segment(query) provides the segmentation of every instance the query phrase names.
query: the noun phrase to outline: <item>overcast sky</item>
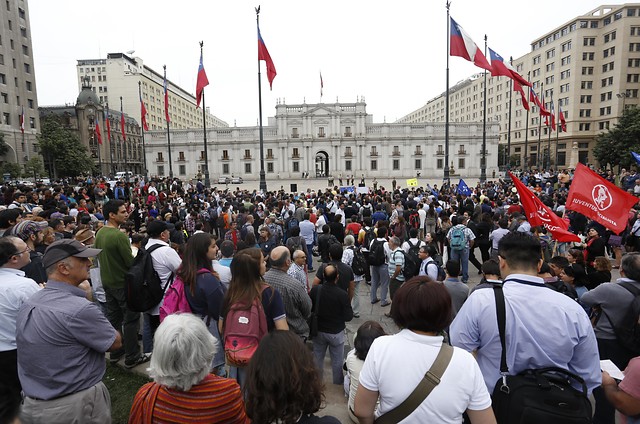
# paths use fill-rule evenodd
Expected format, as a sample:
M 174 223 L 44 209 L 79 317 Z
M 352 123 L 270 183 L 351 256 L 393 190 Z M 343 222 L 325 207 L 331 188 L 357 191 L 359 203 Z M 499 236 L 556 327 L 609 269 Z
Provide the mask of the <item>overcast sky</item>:
M 108 1 L 53 0 L 29 0 L 30 17 L 39 106 L 74 103 L 78 93 L 75 64 L 78 59 L 106 58 L 106 53 L 136 51 L 133 55 L 143 59 L 144 64 L 161 73 L 163 64 L 167 64 L 167 78 L 191 92 L 195 92 L 200 40 L 204 41 L 204 64 L 210 84 L 205 90 L 206 104 L 215 115 L 234 126 L 256 125 L 258 113 L 257 88 L 257 43 L 255 6 L 261 4 L 260 23 L 261 32 L 278 72 L 270 92 L 263 61 L 263 117 L 274 116 L 277 99 L 285 99 L 288 104 L 320 102 L 320 70 L 324 81 L 323 103 L 354 102 L 358 96 L 365 96 L 368 114 L 374 114 L 374 122 L 391 122 L 418 108 L 445 90 L 446 46 L 446 1 L 420 0 L 383 1 L 379 0 L 327 0 L 316 2 L 295 0 L 229 1 L 112 0 Z M 482 48 L 485 32 L 490 47 L 504 57 L 518 57 L 528 52 L 533 39 L 605 3 L 593 0 L 540 0 L 526 3 L 515 0 L 452 0 L 451 15 Z M 462 58 L 452 57 L 450 63 L 451 85 L 480 70 Z

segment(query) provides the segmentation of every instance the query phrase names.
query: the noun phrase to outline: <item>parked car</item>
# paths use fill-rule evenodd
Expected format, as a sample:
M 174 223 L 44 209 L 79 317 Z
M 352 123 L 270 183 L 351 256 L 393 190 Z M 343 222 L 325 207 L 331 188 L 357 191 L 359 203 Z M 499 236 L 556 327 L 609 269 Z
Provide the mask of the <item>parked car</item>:
M 243 178 L 241 177 L 233 177 L 231 181 L 232 184 L 242 184 L 243 182 Z
M 229 184 L 231 181 L 230 177 L 222 176 L 218 178 L 218 184 Z

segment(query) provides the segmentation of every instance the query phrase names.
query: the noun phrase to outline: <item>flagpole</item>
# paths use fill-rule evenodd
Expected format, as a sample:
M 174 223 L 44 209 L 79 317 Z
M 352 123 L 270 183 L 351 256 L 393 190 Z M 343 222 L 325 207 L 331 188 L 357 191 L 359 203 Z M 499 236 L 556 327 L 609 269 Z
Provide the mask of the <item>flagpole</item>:
M 143 121 L 147 118 L 141 116 L 141 129 L 143 153 L 143 175 L 145 176 L 145 180 L 148 176 L 148 172 L 146 158 L 146 154 L 145 133 Z M 142 103 L 141 90 L 141 81 L 138 81 L 139 89 L 139 96 Z M 142 113 L 142 107 L 141 109 L 141 115 Z
M 204 169 L 205 183 L 205 187 L 210 187 L 211 183 L 209 169 L 207 139 L 206 114 L 205 99 L 204 88 L 203 86 L 201 95 L 202 97 L 202 104 L 203 124 L 204 138 L 203 136 L 204 154 Z M 201 55 L 201 59 L 203 54 L 203 40 L 200 43 Z
M 561 125 L 560 121 L 556 123 L 557 127 L 556 135 L 555 152 L 555 166 L 556 172 L 558 169 L 558 149 L 559 137 L 559 133 L 561 129 Z
M 507 146 L 507 161 L 506 168 L 508 172 L 511 168 L 511 140 L 512 118 L 512 101 L 513 83 L 513 79 L 509 78 L 509 104 L 508 123 Z M 513 66 L 513 59 L 511 55 L 510 60 L 510 65 Z M 505 174 L 505 177 L 509 174 Z
M 172 158 L 171 152 L 170 135 L 170 125 L 169 120 L 166 120 L 167 116 L 165 116 L 166 124 L 167 139 L 168 155 L 169 167 L 169 171 L 170 185 L 173 179 Z M 164 75 L 164 81 L 166 93 L 166 97 L 165 102 L 166 104 L 168 97 L 168 87 L 166 77 L 166 65 L 163 65 Z M 168 111 L 168 106 L 169 105 L 165 104 L 165 108 L 166 110 L 165 115 L 169 112 Z
M 486 182 L 486 129 L 487 97 L 487 71 L 485 68 L 483 73 L 484 79 L 483 86 L 484 84 L 483 97 L 483 123 L 482 144 L 481 165 L 481 169 L 480 182 Z M 487 35 L 485 34 L 484 38 L 485 44 L 484 48 L 484 52 L 485 58 L 487 55 Z
M 540 107 L 539 105 L 539 121 L 538 134 L 537 155 L 537 161 L 536 165 L 539 171 L 541 167 L 541 126 L 542 116 L 541 111 L 544 106 L 545 105 L 541 105 Z M 543 89 L 543 83 L 541 83 L 541 87 L 540 89 L 542 95 Z
M 528 164 L 529 160 L 528 151 L 528 142 L 529 120 L 529 109 L 527 109 L 526 112 L 526 130 L 525 135 L 524 158 L 524 170 L 528 170 L 529 169 Z M 530 92 L 532 88 L 532 87 L 529 86 L 529 95 L 527 101 L 530 101 L 531 95 L 530 97 Z M 530 83 L 530 70 L 528 73 L 527 81 Z M 530 105 L 529 108 L 531 107 Z
M 546 168 L 549 169 L 551 166 L 551 134 L 553 127 L 550 122 L 549 128 L 548 131 L 548 144 L 547 148 L 548 152 L 547 159 L 547 164 Z
M 110 131 L 109 129 L 107 136 L 109 143 L 110 165 L 112 176 L 115 176 L 115 172 L 113 158 L 114 149 L 113 148 L 113 144 L 112 140 L 110 136 Z M 106 122 L 109 118 L 109 106 L 107 101 L 106 106 L 106 113 L 107 114 L 103 113 L 103 123 L 106 129 Z
M 266 193 L 267 189 L 266 179 L 264 167 L 264 149 L 263 128 L 262 109 L 261 86 L 261 77 L 260 60 L 258 54 L 258 86 L 259 114 L 259 130 L 260 152 L 260 178 L 259 189 L 264 193 Z M 255 9 L 256 13 L 256 17 L 258 32 L 259 30 L 259 18 L 260 8 L 259 6 Z
M 127 172 L 129 171 L 128 167 L 127 152 L 125 136 L 125 130 L 124 126 L 120 129 L 123 134 L 123 140 L 122 147 L 124 151 L 123 153 L 124 155 L 124 161 L 125 167 L 124 171 Z M 120 109 L 122 116 L 123 114 L 123 99 L 121 95 L 120 97 Z M 129 183 L 129 177 L 127 173 L 125 173 L 125 181 Z M 124 124 L 121 119 L 121 126 Z
M 449 95 L 450 97 L 449 88 L 449 69 L 450 47 L 450 1 L 446 0 L 447 20 L 447 45 L 446 68 L 446 88 L 445 111 L 445 160 L 444 167 L 443 182 L 449 186 L 450 184 L 449 155 L 449 114 L 450 102 Z
M 98 162 L 100 173 L 101 175 L 102 173 L 101 153 L 101 151 L 100 153 L 101 147 L 101 143 L 99 142 L 98 141 L 97 146 Z M 93 130 L 94 134 L 94 138 L 96 138 L 96 126 L 94 121 L 94 126 Z M 101 135 L 99 139 L 100 141 L 101 139 Z

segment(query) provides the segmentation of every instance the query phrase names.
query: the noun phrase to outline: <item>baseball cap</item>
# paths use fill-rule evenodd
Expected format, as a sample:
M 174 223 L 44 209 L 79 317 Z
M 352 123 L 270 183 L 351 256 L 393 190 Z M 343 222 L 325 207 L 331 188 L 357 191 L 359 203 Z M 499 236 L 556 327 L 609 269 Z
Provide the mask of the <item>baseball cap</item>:
M 36 234 L 41 231 L 48 227 L 48 223 L 45 221 L 23 220 L 17 224 L 11 229 L 10 234 L 18 237 L 24 241 L 28 239 L 32 234 Z
M 161 235 L 164 231 L 168 229 L 167 224 L 163 221 L 155 220 L 148 223 L 146 228 L 146 232 L 149 237 L 157 237 Z
M 73 239 L 64 239 L 52 243 L 46 250 L 42 260 L 44 267 L 47 268 L 56 263 L 71 256 L 82 258 L 96 257 L 103 249 L 88 248 L 78 241 Z

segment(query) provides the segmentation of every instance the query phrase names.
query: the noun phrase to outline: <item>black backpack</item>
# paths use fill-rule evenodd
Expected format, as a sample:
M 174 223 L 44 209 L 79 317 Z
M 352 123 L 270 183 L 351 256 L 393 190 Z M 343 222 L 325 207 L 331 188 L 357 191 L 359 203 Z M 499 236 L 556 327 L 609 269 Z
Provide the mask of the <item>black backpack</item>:
M 374 266 L 379 266 L 384 264 L 385 262 L 384 241 L 375 239 L 371 245 L 368 260 L 369 265 Z
M 151 309 L 160 303 L 163 298 L 165 289 L 163 289 L 160 277 L 154 268 L 151 253 L 161 247 L 170 247 L 162 244 L 155 244 L 148 249 L 140 248 L 131 267 L 125 274 L 125 296 L 128 309 L 134 312 L 145 312 Z M 171 282 L 173 275 L 170 275 L 169 281 L 165 287 Z
M 446 273 L 443 267 L 433 258 L 431 258 L 432 260 L 427 263 L 426 267 L 427 267 L 432 264 L 436 266 L 437 272 L 437 281 L 441 282 L 445 280 L 446 278 Z M 425 271 L 426 273 L 426 268 Z
M 373 226 L 368 229 L 369 230 L 365 229 L 365 233 L 363 243 L 363 247 L 364 245 L 366 249 L 370 249 L 371 243 L 372 241 L 376 239 L 376 237 Z
M 415 245 L 408 239 L 407 244 L 409 245 L 409 249 L 405 256 L 405 269 L 403 269 L 403 274 L 405 277 L 405 281 L 414 276 L 418 275 L 421 262 L 419 258 L 420 242 L 419 240 Z M 411 269 L 407 270 L 407 258 L 409 258 L 412 263 L 409 267 L 410 268 L 415 264 L 417 268 L 414 274 L 409 277 L 408 278 L 408 274 L 410 274 L 415 270 Z
M 614 325 L 607 314 L 603 312 L 609 321 L 615 333 L 618 343 L 624 348 L 635 356 L 640 355 L 640 289 L 626 282 L 618 283 L 627 290 L 634 296 L 634 300 L 632 301 L 618 325 Z
M 420 265 L 421 261 L 417 257 L 413 257 L 410 253 L 406 253 L 401 248 L 400 251 L 404 256 L 404 265 L 402 269 L 402 273 L 404 277 L 405 281 L 407 281 L 417 275 L 418 275 L 420 269 Z
M 360 276 L 365 275 L 368 264 L 360 248 L 354 247 L 349 247 L 353 252 L 353 258 L 351 266 L 354 275 Z

